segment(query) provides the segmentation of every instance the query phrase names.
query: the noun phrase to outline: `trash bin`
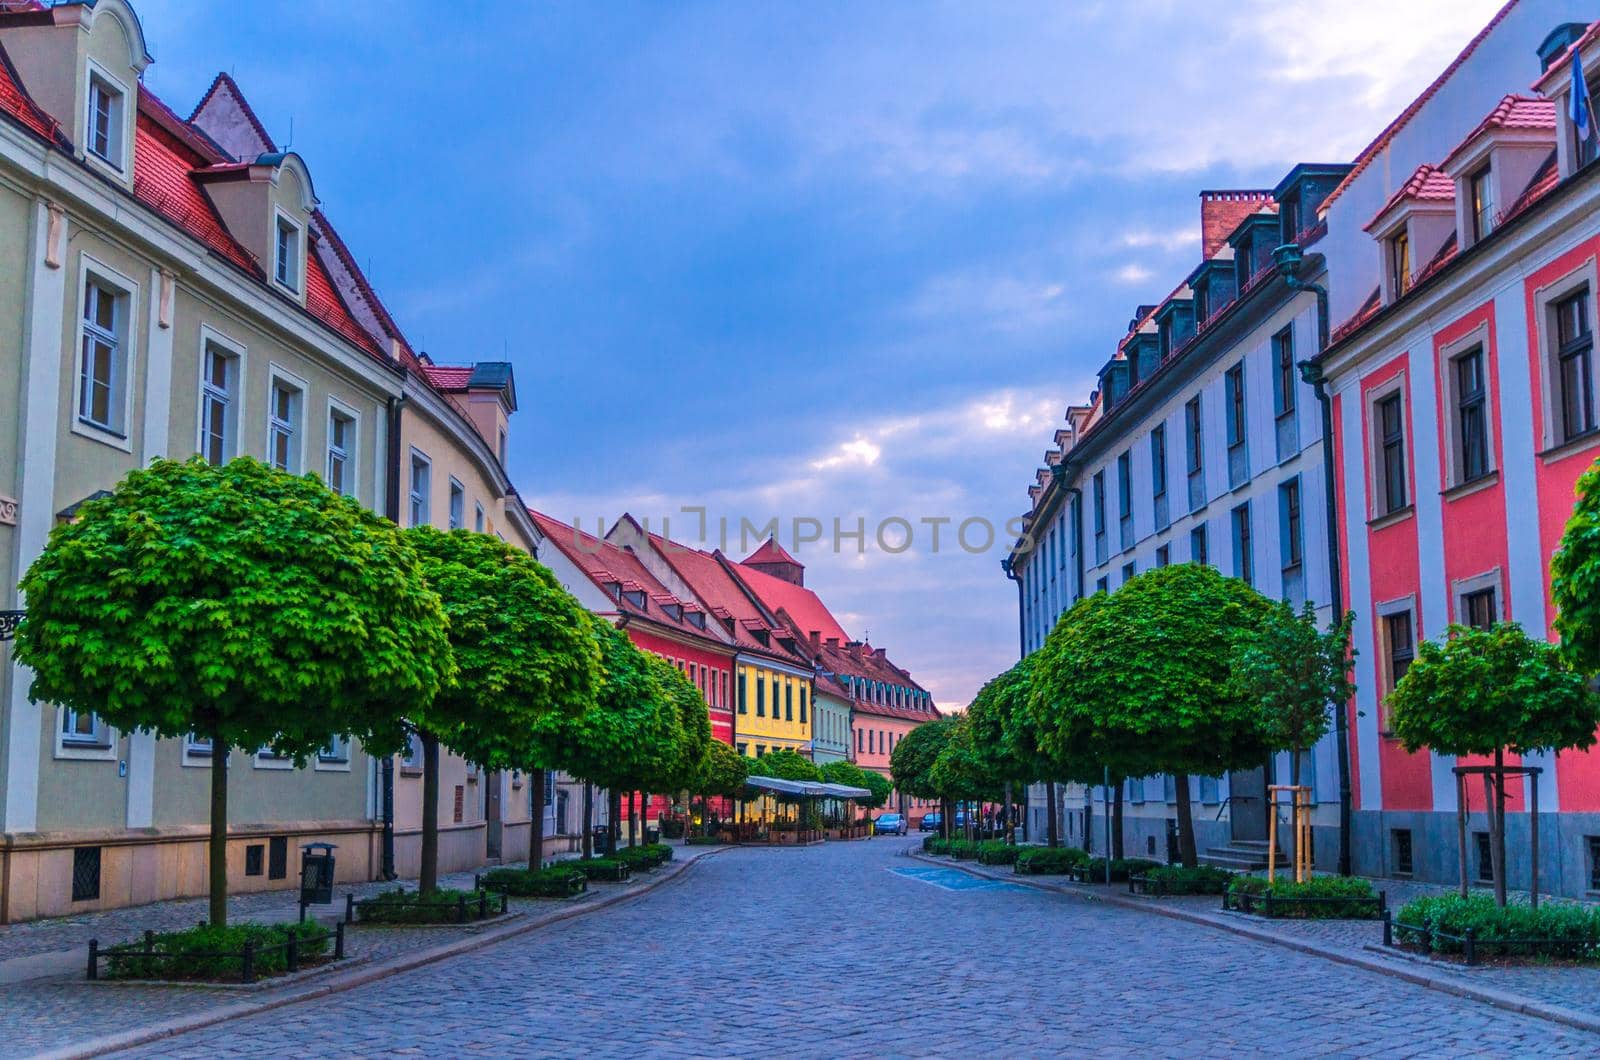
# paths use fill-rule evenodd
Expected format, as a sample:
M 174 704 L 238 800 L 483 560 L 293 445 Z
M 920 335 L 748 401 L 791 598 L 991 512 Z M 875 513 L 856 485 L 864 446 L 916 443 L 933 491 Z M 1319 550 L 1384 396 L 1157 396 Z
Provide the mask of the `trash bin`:
M 594 825 L 591 830 L 591 841 L 594 854 L 605 856 L 613 853 L 608 825 Z
M 660 829 L 657 827 L 647 827 L 645 834 L 647 844 L 656 844 L 660 842 Z
M 304 920 L 307 905 L 332 903 L 335 866 L 334 851 L 335 845 L 324 842 L 313 842 L 303 846 L 299 904 L 301 920 Z

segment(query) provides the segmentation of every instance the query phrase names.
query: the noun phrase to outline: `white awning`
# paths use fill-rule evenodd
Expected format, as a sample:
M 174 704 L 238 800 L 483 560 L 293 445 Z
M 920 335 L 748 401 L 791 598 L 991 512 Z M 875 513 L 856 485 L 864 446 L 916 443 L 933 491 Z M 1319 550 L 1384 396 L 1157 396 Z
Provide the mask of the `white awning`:
M 782 779 L 769 777 L 751 776 L 746 779 L 747 786 L 770 793 L 801 797 L 852 798 L 870 797 L 872 793 L 867 789 L 844 785 Z

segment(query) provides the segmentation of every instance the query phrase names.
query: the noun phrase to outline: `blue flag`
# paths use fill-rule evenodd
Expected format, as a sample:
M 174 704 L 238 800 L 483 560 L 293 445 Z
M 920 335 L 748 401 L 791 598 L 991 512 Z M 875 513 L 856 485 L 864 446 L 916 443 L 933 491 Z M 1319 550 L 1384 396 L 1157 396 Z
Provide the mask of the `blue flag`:
M 1571 96 L 1569 114 L 1580 143 L 1587 142 L 1592 132 L 1590 108 L 1590 96 L 1579 55 L 1575 49 L 1572 56 L 1572 69 Z

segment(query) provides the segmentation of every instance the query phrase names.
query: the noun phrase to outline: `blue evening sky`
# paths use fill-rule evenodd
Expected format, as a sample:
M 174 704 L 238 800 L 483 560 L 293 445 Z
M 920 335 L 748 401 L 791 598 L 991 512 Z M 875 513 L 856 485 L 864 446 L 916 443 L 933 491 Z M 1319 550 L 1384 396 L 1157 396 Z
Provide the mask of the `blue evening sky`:
M 699 505 L 729 524 L 728 552 L 742 558 L 738 523 L 804 518 L 869 526 L 865 553 L 851 540 L 800 547 L 808 578 L 851 632 L 886 648 L 946 705 L 960 705 L 1017 655 L 1016 591 L 999 570 L 1004 537 L 979 554 L 956 547 L 950 527 L 975 517 L 1000 525 L 1027 509 L 1026 490 L 1068 402 L 1083 400 L 1137 304 L 1161 299 L 1199 261 L 1197 192 L 1203 187 L 1271 187 L 1294 162 L 1349 159 L 1429 80 L 1490 16 L 1500 0 L 1295 2 L 873 3 L 418 3 L 369 1 L 201 4 L 186 0 L 136 0 L 156 60 L 145 79 L 174 109 L 187 114 L 218 69 L 231 70 L 273 136 L 305 156 L 324 206 L 413 343 L 442 362 L 508 358 L 515 365 L 521 410 L 513 421 L 512 475 L 527 499 L 556 517 L 588 526 L 630 511 L 692 544 L 700 527 L 679 508 Z M 896 516 L 916 527 L 909 550 L 885 552 L 871 530 Z M 926 519 L 950 518 L 935 552 Z

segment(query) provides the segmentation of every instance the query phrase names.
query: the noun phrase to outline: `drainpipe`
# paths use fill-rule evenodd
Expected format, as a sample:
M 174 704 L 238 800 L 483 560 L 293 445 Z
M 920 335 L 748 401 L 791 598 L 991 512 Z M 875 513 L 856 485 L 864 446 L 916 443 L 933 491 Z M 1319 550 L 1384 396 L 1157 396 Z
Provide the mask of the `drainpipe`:
M 1320 405 L 1322 424 L 1322 447 L 1325 494 L 1330 601 L 1333 621 L 1339 622 L 1344 614 L 1338 542 L 1338 529 L 1331 402 L 1321 364 L 1316 358 L 1298 363 L 1302 379 L 1313 388 Z M 1347 704 L 1336 704 L 1334 714 L 1339 786 L 1340 818 L 1337 872 L 1343 877 L 1352 873 L 1351 834 L 1352 804 Z M 1277 247 L 1273 253 L 1275 264 L 1291 290 L 1312 292 L 1316 297 L 1318 326 L 1318 357 L 1328 348 L 1330 327 L 1327 289 L 1322 285 L 1301 280 L 1299 274 L 1303 259 L 1301 248 L 1293 243 Z
M 401 424 L 405 398 L 403 394 L 389 398 L 387 413 L 388 446 L 385 497 L 385 515 L 392 521 L 398 524 L 400 509 L 399 499 L 401 451 Z M 381 877 L 386 881 L 396 880 L 394 809 L 394 756 L 390 753 L 380 760 L 380 770 L 382 830 L 381 847 Z

